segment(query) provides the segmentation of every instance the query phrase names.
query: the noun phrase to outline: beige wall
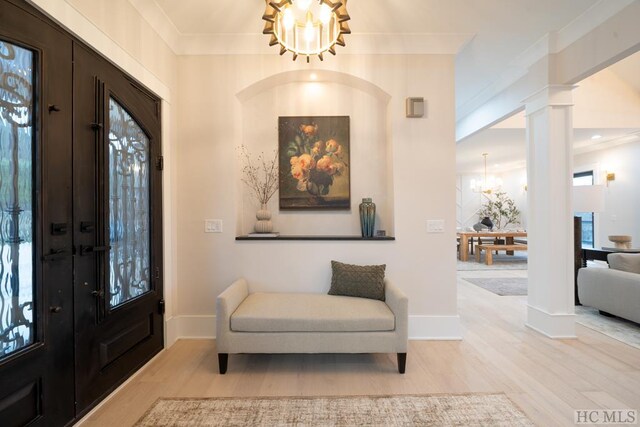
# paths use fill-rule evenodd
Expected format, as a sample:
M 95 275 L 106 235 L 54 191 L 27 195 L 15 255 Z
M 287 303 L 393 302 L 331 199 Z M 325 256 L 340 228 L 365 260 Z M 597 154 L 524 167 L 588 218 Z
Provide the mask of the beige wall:
M 62 2 L 32 1 L 162 97 L 163 113 L 165 232 L 165 296 L 167 300 L 168 344 L 180 336 L 212 336 L 215 323 L 215 297 L 238 276 L 246 276 L 254 289 L 324 292 L 329 288 L 331 259 L 357 263 L 387 263 L 389 276 L 410 296 L 410 334 L 414 337 L 460 337 L 456 300 L 454 229 L 455 225 L 454 56 L 396 55 L 340 55 L 309 65 L 276 55 L 198 56 L 176 57 L 127 0 L 69 0 Z M 236 233 L 248 231 L 255 208 L 248 200 L 240 181 L 236 147 L 243 143 L 262 149 L 276 148 L 275 127 L 278 114 L 351 115 L 352 143 L 358 147 L 352 158 L 352 208 L 350 212 L 305 215 L 292 213 L 275 218 L 281 230 L 296 233 L 312 224 L 318 224 L 317 233 L 358 234 L 357 205 L 361 197 L 372 195 L 380 204 L 380 225 L 397 236 L 396 242 L 235 242 Z M 422 119 L 404 118 L 404 100 L 410 96 L 424 96 L 427 101 L 427 117 Z M 316 84 L 317 94 L 305 93 L 307 84 L 301 82 L 312 69 L 329 80 Z M 204 234 L 203 220 L 216 217 L 225 221 L 223 234 Z M 445 234 L 426 234 L 427 219 L 445 219 Z
M 574 161 L 575 171 L 594 170 L 597 184 L 605 184 L 605 171 L 611 171 L 615 173 L 616 177 L 615 181 L 611 181 L 605 192 L 605 212 L 597 213 L 595 218 L 596 246 L 612 247 L 613 243 L 608 240 L 608 235 L 631 235 L 633 248 L 640 248 L 640 193 L 638 189 L 640 181 L 640 170 L 637 165 L 640 154 L 640 141 L 635 141 L 588 153 L 576 155 Z
M 238 276 L 246 276 L 253 290 L 327 292 L 330 281 L 330 259 L 365 264 L 386 263 L 388 274 L 409 296 L 413 336 L 458 336 L 455 271 L 455 171 L 453 57 L 412 55 L 373 56 L 339 55 L 311 65 L 290 62 L 276 55 L 260 56 L 186 56 L 179 59 L 178 114 L 180 149 L 178 153 L 178 316 L 208 316 L 214 313 L 215 297 Z M 352 142 L 357 148 L 351 157 L 353 190 L 351 213 L 310 214 L 319 223 L 318 234 L 358 234 L 357 198 L 370 194 L 383 196 L 385 228 L 393 230 L 397 240 L 392 242 L 235 242 L 236 231 L 247 232 L 251 218 L 255 210 L 246 197 L 247 190 L 241 186 L 236 149 L 242 142 L 265 151 L 277 148 L 277 118 L 278 114 L 351 115 Z M 407 96 L 424 96 L 428 104 L 427 118 L 405 119 L 404 101 Z M 305 213 L 287 213 L 276 218 L 279 229 L 297 232 L 310 223 Z M 320 71 L 319 75 L 339 71 L 338 83 L 315 83 L 318 94 L 306 93 L 308 83 L 300 82 L 310 70 Z M 203 222 L 207 217 L 224 220 L 224 233 L 205 235 Z M 427 219 L 445 219 L 446 233 L 427 234 Z M 394 187 L 387 189 L 376 174 L 366 170 L 369 164 L 378 169 Z M 390 99 L 387 104 L 366 88 L 373 84 Z M 270 206 L 277 215 L 277 200 Z M 366 144 L 371 144 L 376 153 L 371 153 Z

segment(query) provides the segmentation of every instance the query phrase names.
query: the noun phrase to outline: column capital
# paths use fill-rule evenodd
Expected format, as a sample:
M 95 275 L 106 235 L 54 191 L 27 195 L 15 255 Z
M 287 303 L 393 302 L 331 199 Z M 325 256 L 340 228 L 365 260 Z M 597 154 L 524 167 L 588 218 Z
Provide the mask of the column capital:
M 565 107 L 573 106 L 572 92 L 578 85 L 548 85 L 524 99 L 522 102 L 525 106 L 525 115 L 529 115 L 539 110 L 548 106 Z

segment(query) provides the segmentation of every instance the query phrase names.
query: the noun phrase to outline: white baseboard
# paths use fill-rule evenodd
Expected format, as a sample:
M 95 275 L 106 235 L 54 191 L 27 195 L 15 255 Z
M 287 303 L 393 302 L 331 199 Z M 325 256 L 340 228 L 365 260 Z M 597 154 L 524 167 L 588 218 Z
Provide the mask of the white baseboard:
M 409 339 L 418 340 L 458 340 L 462 339 L 461 327 L 459 316 L 434 316 L 412 315 L 409 318 Z M 166 320 L 165 328 L 166 332 L 166 347 L 170 347 L 177 339 L 211 339 L 215 338 L 216 324 L 216 315 L 183 315 L 181 316 L 175 316 Z
M 216 332 L 216 315 L 184 315 L 182 316 L 178 316 L 179 326 L 179 339 L 215 338 Z
M 570 314 L 566 313 L 560 314 L 554 314 L 548 313 L 538 308 L 528 305 L 527 308 L 527 317 L 526 326 L 550 338 L 557 339 L 564 339 L 577 338 L 575 330 L 575 314 Z
M 165 319 L 165 329 L 164 327 L 165 335 L 165 339 L 164 343 L 165 348 L 169 348 L 180 338 L 179 331 L 179 317 L 171 317 Z
M 409 317 L 409 339 L 414 340 L 462 340 L 462 330 L 459 315 L 447 316 L 411 315 Z

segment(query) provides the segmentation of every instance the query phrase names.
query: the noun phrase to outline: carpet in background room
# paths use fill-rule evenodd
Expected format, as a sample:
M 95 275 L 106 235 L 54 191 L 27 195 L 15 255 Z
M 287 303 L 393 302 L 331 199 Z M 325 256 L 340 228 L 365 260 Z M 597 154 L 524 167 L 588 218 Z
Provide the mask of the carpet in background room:
M 576 322 L 591 329 L 595 330 L 603 334 L 634 347 L 640 349 L 640 324 L 635 323 L 627 320 L 615 317 L 609 317 L 599 314 L 599 310 L 592 307 L 580 306 L 575 306 L 576 318 Z
M 309 397 L 212 398 L 196 399 L 162 398 L 156 401 L 146 414 L 137 422 L 136 426 L 322 426 L 355 426 L 359 425 L 400 426 L 533 426 L 533 424 L 519 408 L 504 394 L 480 394 L 445 395 Z
M 465 276 L 464 280 L 498 295 L 503 296 L 518 296 L 527 295 L 527 286 L 528 278 L 466 278 Z
M 475 255 L 470 255 L 469 261 L 464 261 L 457 260 L 457 271 L 464 271 L 489 270 L 527 270 L 527 256 L 522 254 L 517 254 L 512 256 L 501 253 L 501 254 L 493 256 L 493 265 L 486 265 L 484 261 L 484 255 L 481 262 L 475 262 Z

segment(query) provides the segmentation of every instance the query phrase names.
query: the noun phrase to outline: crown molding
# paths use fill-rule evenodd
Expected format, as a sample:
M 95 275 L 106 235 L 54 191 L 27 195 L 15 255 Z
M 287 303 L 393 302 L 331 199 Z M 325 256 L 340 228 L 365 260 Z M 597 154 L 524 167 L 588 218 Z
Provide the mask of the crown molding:
M 455 55 L 472 38 L 474 34 L 372 34 L 353 33 L 346 37 L 346 47 L 339 47 L 337 51 L 339 55 L 346 54 L 444 54 Z M 179 45 L 176 53 L 180 55 L 217 55 L 278 54 L 278 47 L 268 46 L 268 37 L 262 34 L 181 34 L 179 38 Z
M 277 47 L 268 46 L 269 37 L 261 33 L 219 34 L 197 34 L 181 33 L 162 9 L 154 0 L 128 0 L 131 4 L 173 51 L 176 55 L 232 55 L 269 54 L 278 53 Z M 473 38 L 474 34 L 464 33 L 460 34 L 408 33 L 387 34 L 375 33 L 352 33 L 346 39 L 347 46 L 338 50 L 339 54 L 448 54 L 455 55 Z
M 128 0 L 131 5 L 137 10 L 140 15 L 170 48 L 175 54 L 179 54 L 181 43 L 181 34 L 177 28 L 161 7 L 157 4 L 155 0 Z

